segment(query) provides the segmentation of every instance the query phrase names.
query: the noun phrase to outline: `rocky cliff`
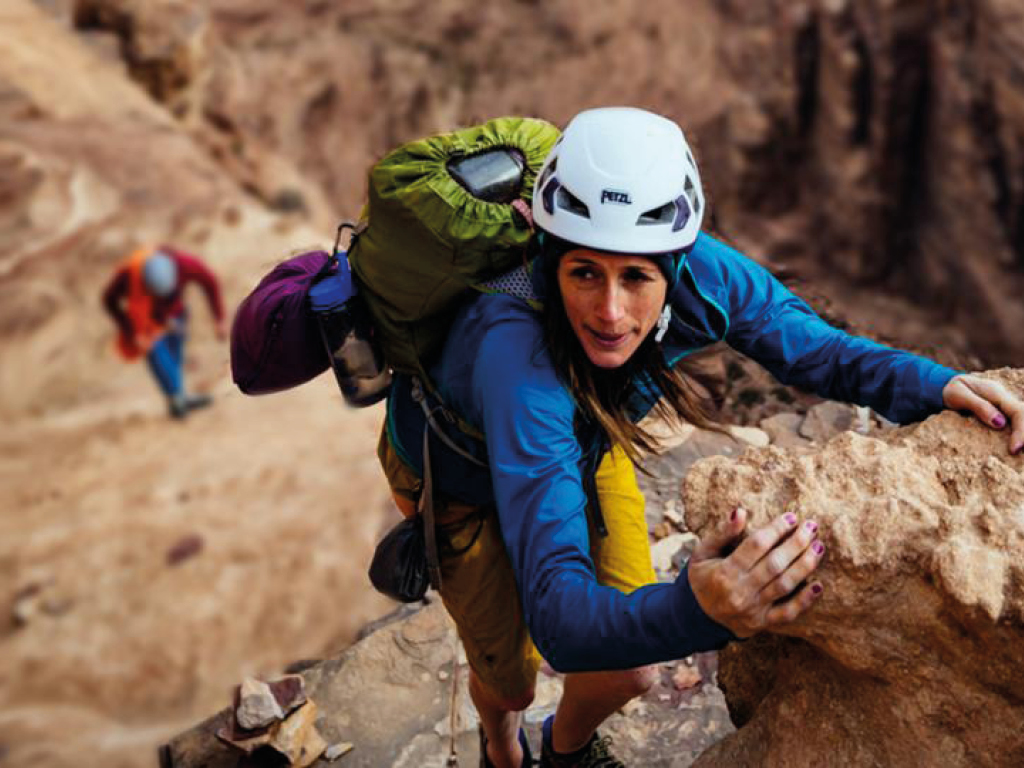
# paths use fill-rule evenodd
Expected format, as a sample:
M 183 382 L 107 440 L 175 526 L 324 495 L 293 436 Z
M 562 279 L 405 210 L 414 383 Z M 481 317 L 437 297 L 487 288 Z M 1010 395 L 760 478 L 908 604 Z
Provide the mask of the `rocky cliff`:
M 848 319 L 897 343 L 912 344 L 965 364 L 1006 365 L 1024 354 L 1016 329 L 1024 322 L 1024 307 L 1016 299 L 1024 288 L 1024 92 L 1019 71 L 1024 45 L 1024 21 L 1014 0 L 974 0 L 953 4 L 937 0 L 768 0 L 758 3 L 615 0 L 597 7 L 575 0 L 477 5 L 466 2 L 346 5 L 307 0 L 288 4 L 211 0 L 198 6 L 172 0 L 63 0 L 69 21 L 120 54 L 130 74 L 210 147 L 223 167 L 272 206 L 306 209 L 326 222 L 358 213 L 366 164 L 403 140 L 502 113 L 527 113 L 562 122 L 587 104 L 629 103 L 659 110 L 680 121 L 693 139 L 711 197 L 713 225 L 756 258 L 800 273 L 842 300 Z M 935 325 L 943 327 L 943 345 L 933 343 Z
M 711 200 L 711 227 L 792 280 L 830 319 L 894 344 L 921 349 L 948 362 L 992 367 L 1020 360 L 1022 159 L 1021 15 L 1010 0 L 722 2 L 523 0 L 503 4 L 238 0 L 6 0 L 0 14 L 0 419 L 0 607 L 0 758 L 12 764 L 78 765 L 83 753 L 105 765 L 148 766 L 151 746 L 216 708 L 242 674 L 274 672 L 296 657 L 323 656 L 343 649 L 361 624 L 387 607 L 369 592 L 363 570 L 373 538 L 391 513 L 372 452 L 380 412 L 345 412 L 327 380 L 269 399 L 243 399 L 227 380 L 225 349 L 213 340 L 201 302 L 193 314 L 188 378 L 217 397 L 217 407 L 171 430 L 145 371 L 114 359 L 98 295 L 113 266 L 139 241 L 167 240 L 201 254 L 222 277 L 227 305 L 233 306 L 272 263 L 292 251 L 329 242 L 335 219 L 357 215 L 368 163 L 401 140 L 501 113 L 531 113 L 560 123 L 585 106 L 629 102 L 678 118 L 694 140 Z M 797 418 L 816 400 L 774 384 L 758 367 L 728 355 L 705 360 L 700 375 L 729 418 L 755 424 L 772 415 Z M 59 712 L 61 738 L 51 736 Z

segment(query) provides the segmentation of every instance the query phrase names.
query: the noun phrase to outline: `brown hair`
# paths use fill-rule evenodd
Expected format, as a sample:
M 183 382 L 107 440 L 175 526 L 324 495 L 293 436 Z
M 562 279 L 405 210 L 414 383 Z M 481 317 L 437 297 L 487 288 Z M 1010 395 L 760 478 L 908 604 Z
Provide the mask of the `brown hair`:
M 577 405 L 577 418 L 600 431 L 612 444 L 620 446 L 638 467 L 643 452 L 654 452 L 657 447 L 657 439 L 633 420 L 630 407 L 635 397 L 643 395 L 642 386 L 659 396 L 651 412 L 672 422 L 688 422 L 704 428 L 714 428 L 705 406 L 687 378 L 669 366 L 652 330 L 625 364 L 613 369 L 600 368 L 589 360 L 566 314 L 557 277 L 558 258 L 546 258 L 546 291 L 543 314 L 545 343 L 559 377 L 568 388 Z

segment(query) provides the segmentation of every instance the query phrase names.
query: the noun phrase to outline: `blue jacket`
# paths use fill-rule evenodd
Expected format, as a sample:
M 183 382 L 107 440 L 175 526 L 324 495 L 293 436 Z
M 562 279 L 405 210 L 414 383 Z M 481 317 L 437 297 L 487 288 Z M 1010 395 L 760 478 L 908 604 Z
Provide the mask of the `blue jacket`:
M 685 570 L 673 583 L 646 586 L 628 595 L 596 583 L 589 545 L 581 467 L 592 446 L 582 445 L 573 430 L 574 401 L 557 377 L 543 344 L 540 316 L 518 297 L 486 293 L 467 304 L 456 317 L 440 360 L 430 373 L 445 404 L 484 434 L 489 472 L 475 467 L 434 440 L 431 450 L 437 488 L 469 502 L 495 504 L 532 638 L 550 665 L 563 672 L 630 668 L 720 647 L 734 636 L 703 613 L 692 593 Z M 674 314 L 662 347 L 671 363 L 709 344 L 723 341 L 762 364 L 781 381 L 829 398 L 867 405 L 896 423 L 919 420 L 943 408 L 941 390 L 955 372 L 923 358 L 844 333 L 828 325 L 762 267 L 704 233 L 682 265 L 669 299 Z M 421 467 L 422 416 L 409 397 L 409 382 L 399 377 L 388 402 L 389 428 L 394 447 L 412 467 Z M 649 409 L 653 398 L 640 398 L 635 411 L 638 419 Z M 471 452 L 474 444 L 449 431 Z

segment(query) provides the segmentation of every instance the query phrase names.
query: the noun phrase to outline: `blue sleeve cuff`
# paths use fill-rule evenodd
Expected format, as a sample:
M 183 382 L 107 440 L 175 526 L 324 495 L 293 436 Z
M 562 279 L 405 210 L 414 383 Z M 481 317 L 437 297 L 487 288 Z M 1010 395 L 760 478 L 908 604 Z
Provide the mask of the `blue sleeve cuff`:
M 740 639 L 727 628 L 710 618 L 700 606 L 692 590 L 688 577 L 688 565 L 676 579 L 676 605 L 677 615 L 681 617 L 683 624 L 691 638 L 696 642 L 692 643 L 704 650 L 718 650 L 730 642 Z
M 937 413 L 945 409 L 942 393 L 944 388 L 953 377 L 962 373 L 949 368 L 940 364 L 929 361 L 930 365 L 924 372 L 922 384 L 921 398 L 929 409 Z

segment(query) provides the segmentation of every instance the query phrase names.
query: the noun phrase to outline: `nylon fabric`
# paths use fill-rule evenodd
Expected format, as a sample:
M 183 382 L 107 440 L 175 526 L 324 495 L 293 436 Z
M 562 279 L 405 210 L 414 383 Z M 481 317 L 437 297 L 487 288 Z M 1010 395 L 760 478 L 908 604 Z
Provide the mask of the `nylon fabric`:
M 441 560 L 441 598 L 455 621 L 471 666 L 487 689 L 506 700 L 518 700 L 532 692 L 541 659 L 524 618 L 516 580 L 493 507 L 463 504 L 438 491 L 434 496 Z M 604 456 L 595 475 L 598 498 L 609 533 L 604 537 L 590 536 L 596 580 L 601 584 L 627 594 L 656 580 L 650 556 L 643 498 L 636 481 L 634 466 L 618 447 Z M 424 486 L 418 477 L 397 455 L 384 428 L 378 446 L 378 456 L 400 508 L 411 511 Z
M 459 131 L 411 142 L 391 152 L 371 169 L 365 231 L 353 241 L 348 258 L 379 333 L 387 362 L 397 372 L 426 376 L 426 368 L 442 346 L 458 302 L 476 284 L 508 271 L 522 261 L 522 253 L 533 232 L 510 205 L 486 202 L 475 198 L 447 172 L 448 160 L 502 147 L 518 149 L 525 161 L 521 196 L 529 201 L 537 172 L 560 132 L 546 121 L 508 116 Z
M 485 435 L 490 474 L 453 464 L 459 480 L 445 478 L 450 462 L 437 462 L 437 483 L 457 494 L 460 485 L 490 490 L 532 635 L 547 660 L 560 672 L 631 668 L 721 646 L 732 635 L 704 615 L 691 592 L 685 572 L 672 584 L 648 585 L 627 596 L 597 583 L 580 466 L 591 445 L 582 445 L 574 427 L 574 402 L 556 375 L 545 349 L 539 316 L 524 301 L 505 294 L 481 295 L 463 307 L 453 323 L 445 348 L 431 374 L 445 403 Z M 831 399 L 844 399 L 868 405 L 894 421 L 914 421 L 942 409 L 941 389 L 956 372 L 920 357 L 850 336 L 828 325 L 761 267 L 708 235 L 702 234 L 682 267 L 681 278 L 668 297 L 674 314 L 662 347 L 669 361 L 722 340 L 767 366 L 782 382 L 799 386 Z M 640 387 L 633 412 L 642 418 L 658 394 Z M 400 440 L 408 426 L 395 423 L 393 432 Z M 408 413 L 398 402 L 388 415 Z M 416 466 L 416 455 L 405 446 L 408 459 Z M 469 482 L 476 471 L 480 482 Z

